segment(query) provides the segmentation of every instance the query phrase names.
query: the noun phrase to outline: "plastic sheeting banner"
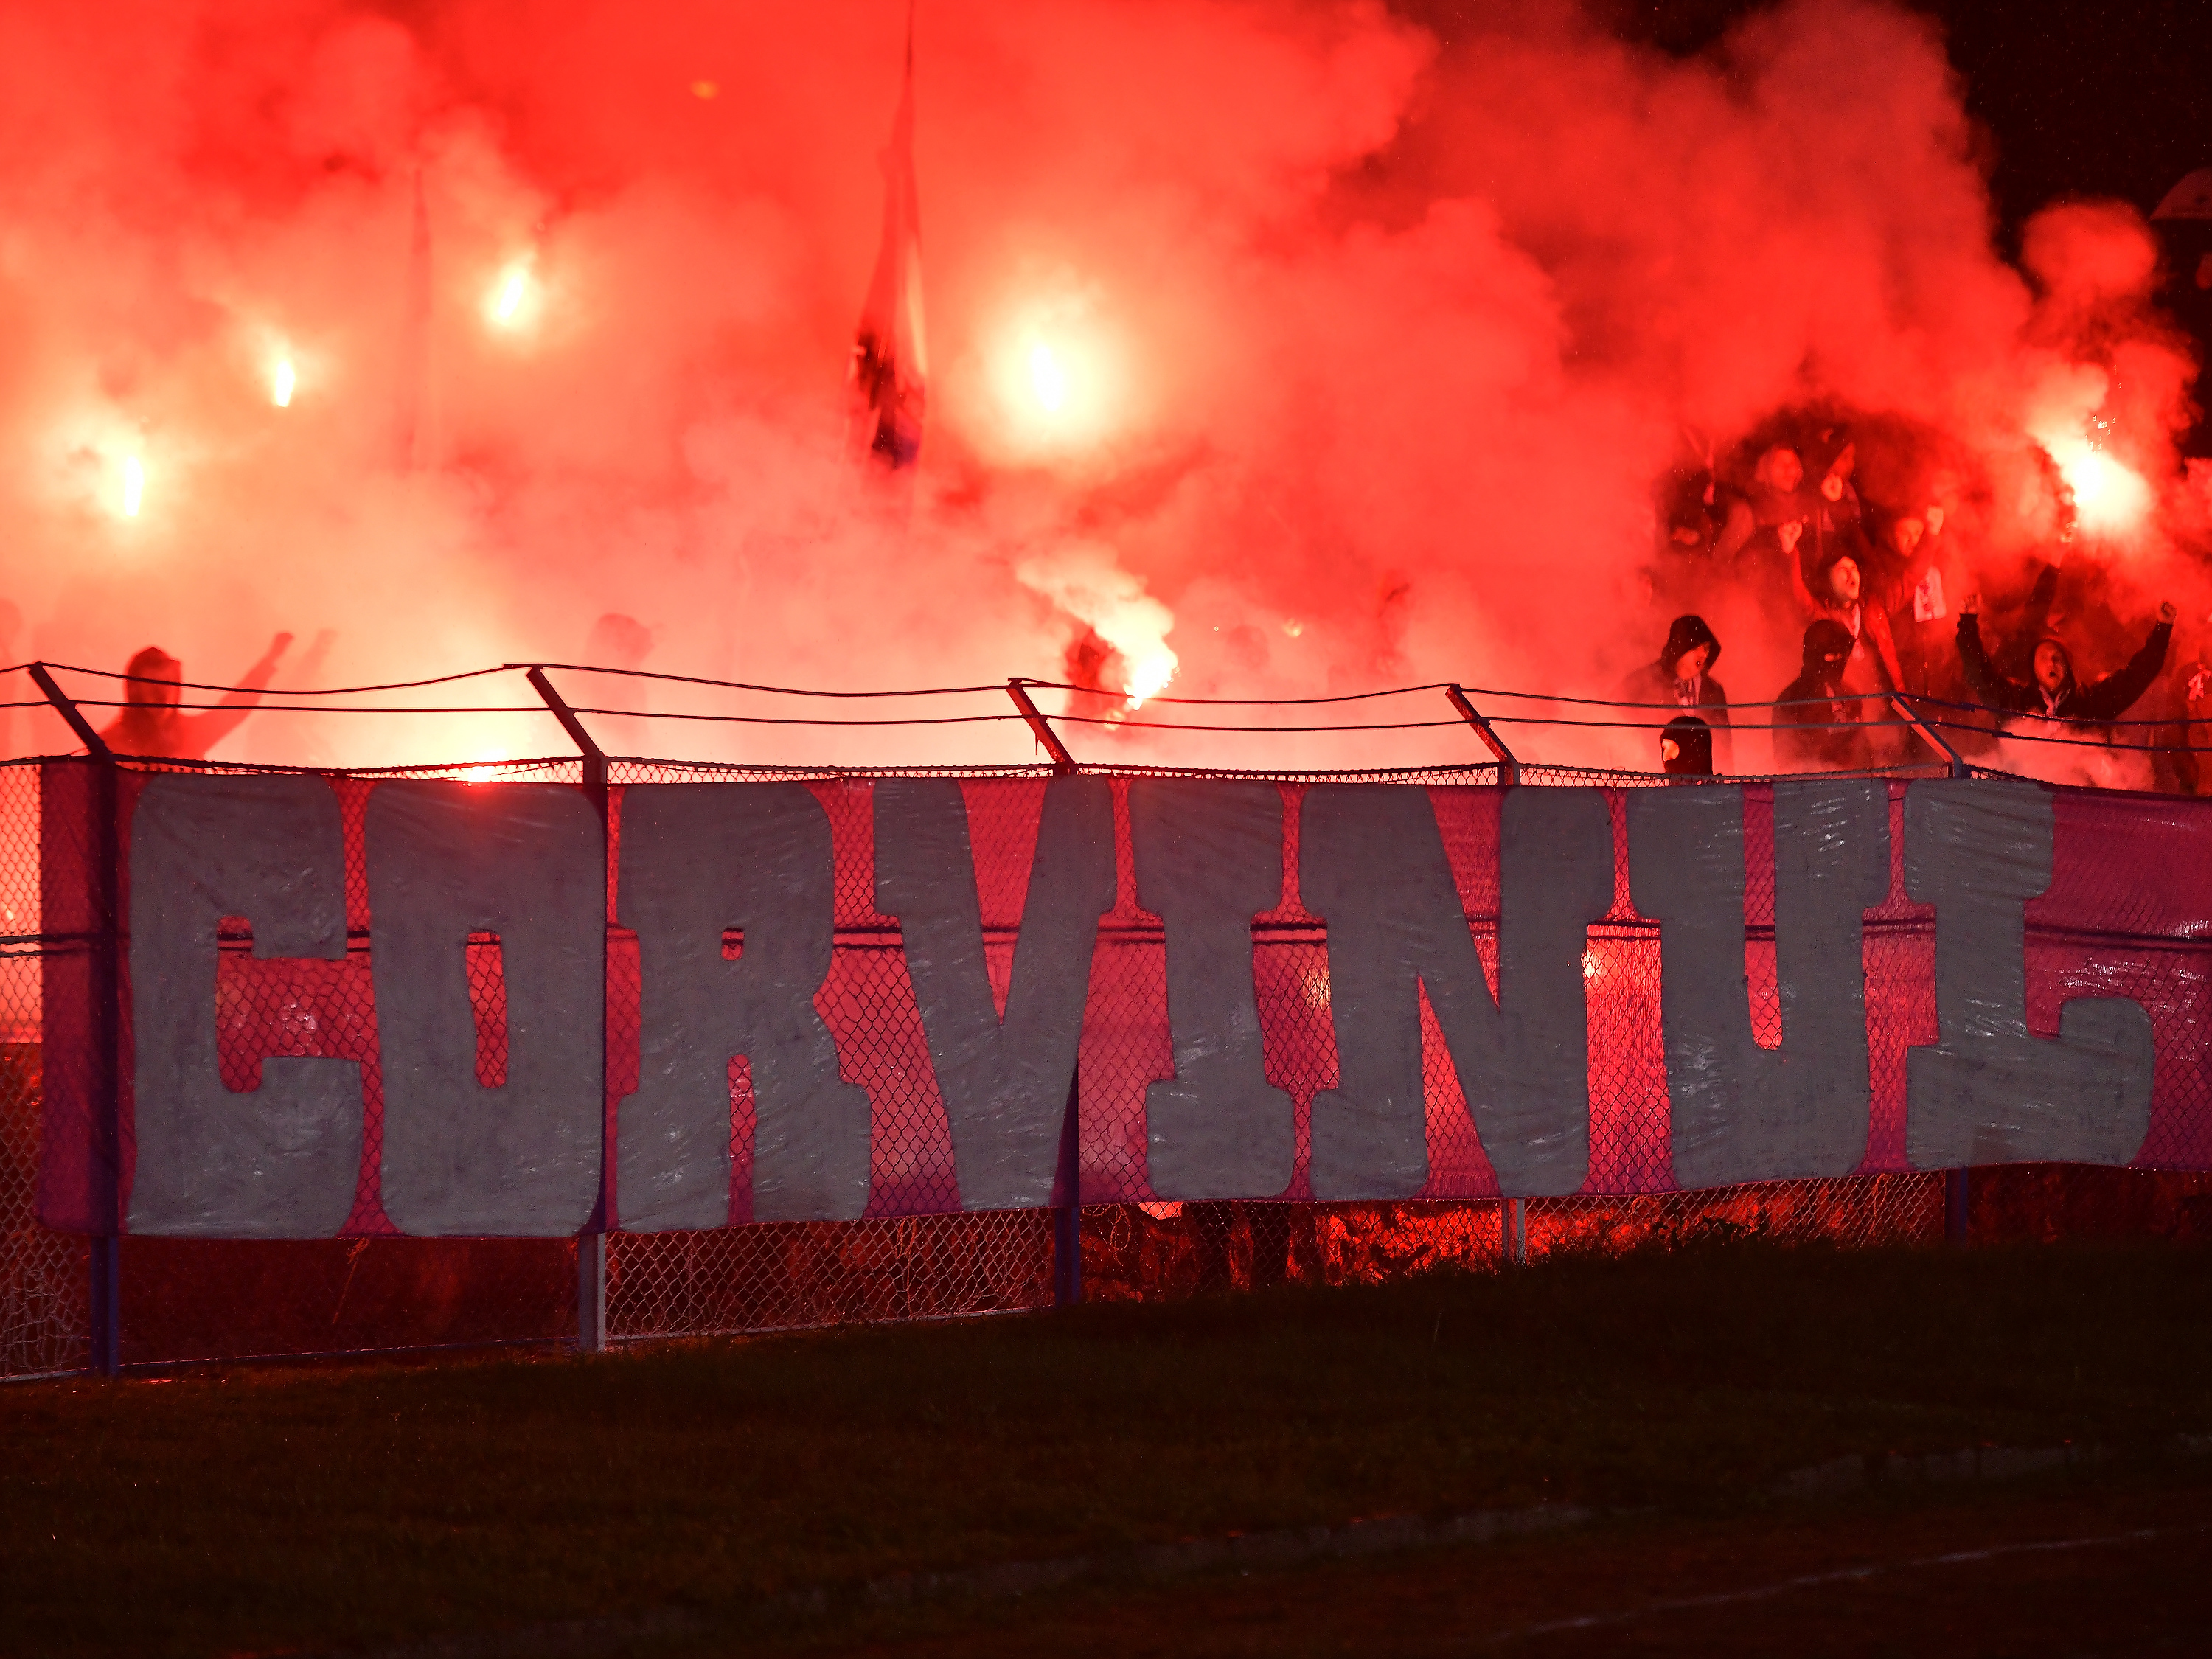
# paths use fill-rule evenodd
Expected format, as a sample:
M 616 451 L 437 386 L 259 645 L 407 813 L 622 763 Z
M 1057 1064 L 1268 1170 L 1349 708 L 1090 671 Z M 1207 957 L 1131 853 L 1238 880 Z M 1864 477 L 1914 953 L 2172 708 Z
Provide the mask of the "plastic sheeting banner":
M 1131 1200 L 1482 1197 L 1631 1193 L 2027 1159 L 2212 1168 L 2212 805 L 1991 780 L 1602 788 L 1073 777 L 626 784 L 598 799 L 574 785 L 131 773 L 119 780 L 113 1016 L 102 1023 L 97 794 L 84 763 L 52 763 L 44 790 L 44 902 L 84 946 L 48 956 L 42 1219 L 70 1230 L 229 1238 L 387 1233 L 514 1237 Z

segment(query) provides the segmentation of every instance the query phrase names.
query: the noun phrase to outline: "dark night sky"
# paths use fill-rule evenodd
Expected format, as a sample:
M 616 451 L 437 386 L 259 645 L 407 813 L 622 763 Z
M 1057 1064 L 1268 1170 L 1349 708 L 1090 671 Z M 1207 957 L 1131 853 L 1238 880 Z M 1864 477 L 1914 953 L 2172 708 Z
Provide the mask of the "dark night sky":
M 1939 21 L 1948 37 L 1951 60 L 1966 82 L 1969 110 L 1989 134 L 1996 204 L 2008 245 L 2028 214 L 2054 198 L 2074 195 L 2118 196 L 2148 211 L 2187 171 L 2212 164 L 2212 8 L 2201 0 L 2145 0 L 2136 4 L 2100 4 L 2081 0 L 1919 0 L 1912 8 Z M 1737 19 L 1759 8 L 1746 0 L 1586 0 L 1591 10 L 1620 33 L 1681 55 L 1705 50 Z M 1494 0 L 1396 0 L 1396 9 L 1451 38 L 1456 20 L 1493 9 Z

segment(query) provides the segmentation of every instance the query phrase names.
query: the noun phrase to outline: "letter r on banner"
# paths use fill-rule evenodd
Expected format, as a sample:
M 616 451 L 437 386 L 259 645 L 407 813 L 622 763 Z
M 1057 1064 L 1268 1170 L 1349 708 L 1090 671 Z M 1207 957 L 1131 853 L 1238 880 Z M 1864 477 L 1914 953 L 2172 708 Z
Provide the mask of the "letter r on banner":
M 618 1109 L 617 1212 L 625 1231 L 720 1227 L 730 1218 L 730 1060 L 746 1055 L 756 1101 L 751 1212 L 756 1220 L 855 1219 L 866 1209 L 870 1180 L 870 1103 L 866 1090 L 841 1081 L 836 1046 L 813 1000 L 830 972 L 835 939 L 835 847 L 827 815 L 811 791 L 799 784 L 629 785 L 622 797 L 618 915 L 638 935 L 641 1030 L 638 1089 Z M 742 957 L 725 961 L 721 939 L 730 927 L 744 930 Z

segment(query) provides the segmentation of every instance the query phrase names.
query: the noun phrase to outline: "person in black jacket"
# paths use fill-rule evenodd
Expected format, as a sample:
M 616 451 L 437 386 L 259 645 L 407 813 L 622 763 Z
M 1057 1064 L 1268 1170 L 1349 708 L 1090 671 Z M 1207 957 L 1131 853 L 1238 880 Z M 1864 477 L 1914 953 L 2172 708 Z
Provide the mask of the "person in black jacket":
M 1707 723 L 1696 716 L 1686 714 L 1670 719 L 1662 732 L 1660 747 L 1662 771 L 1672 775 L 1711 777 L 1713 774 L 1711 747 L 1712 733 Z
M 1620 688 L 1620 700 L 1628 705 L 1672 705 L 1701 719 L 1712 731 L 1714 757 L 1721 770 L 1727 771 L 1729 762 L 1729 718 L 1726 688 L 1710 672 L 1721 652 L 1721 643 L 1701 616 L 1686 615 L 1675 618 L 1657 659 L 1632 672 Z M 1632 708 L 1624 712 L 1632 715 L 1643 712 Z
M 2003 713 L 2094 723 L 2118 721 L 2145 693 L 2163 669 L 2177 611 L 2170 602 L 2160 605 L 2160 619 L 2140 651 L 2123 667 L 2083 687 L 2075 678 L 2069 651 L 2056 636 L 2044 635 L 2033 647 L 2031 679 L 2024 681 L 2006 678 L 1990 664 L 1979 635 L 1978 596 L 1970 596 L 1962 606 L 1958 625 L 1958 641 L 1962 671 L 1971 696 L 1985 707 Z
M 1817 768 L 1863 769 L 1875 763 L 1871 745 L 1862 726 L 1859 700 L 1843 695 L 1842 677 L 1856 643 L 1849 629 L 1838 622 L 1825 618 L 1813 622 L 1803 635 L 1801 674 L 1780 693 L 1779 705 L 1773 711 L 1773 743 L 1778 766 L 1792 769 Z

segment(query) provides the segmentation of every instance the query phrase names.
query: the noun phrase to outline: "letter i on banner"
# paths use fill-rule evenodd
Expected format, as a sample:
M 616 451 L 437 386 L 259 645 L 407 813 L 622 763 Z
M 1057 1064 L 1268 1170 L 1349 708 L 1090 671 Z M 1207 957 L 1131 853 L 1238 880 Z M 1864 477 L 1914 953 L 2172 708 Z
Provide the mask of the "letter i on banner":
M 1472 938 L 1426 788 L 1415 786 L 1328 785 L 1306 791 L 1301 833 L 1301 888 L 1306 904 L 1325 920 L 1340 1085 L 1313 1100 L 1311 1180 L 1318 1199 L 1407 1197 L 1427 1180 L 1426 1114 L 1419 998 L 1425 987 L 1487 1155 L 1506 1197 L 1571 1194 L 1583 1183 L 1588 1170 L 1588 1036 L 1583 961 L 1588 927 L 1611 907 L 1613 845 L 1606 801 L 1596 789 L 1513 788 L 1500 793 L 1499 993 L 1493 1000 Z
M 717 1227 L 728 1221 L 731 1178 L 729 1064 L 734 1055 L 747 1057 L 756 1103 L 751 1212 L 757 1220 L 853 1219 L 866 1211 L 870 1182 L 870 1107 L 866 1090 L 841 1081 L 835 1040 L 813 1003 L 831 968 L 835 936 L 835 849 L 828 817 L 811 790 L 799 784 L 630 785 L 623 803 L 618 915 L 637 933 L 641 988 L 639 1086 L 619 1106 L 617 1205 L 625 1231 Z M 742 928 L 744 950 L 735 962 L 722 956 L 725 929 Z
M 1129 786 L 1129 807 L 1139 902 L 1164 919 L 1174 1079 L 1151 1083 L 1146 1096 L 1148 1180 L 1163 1200 L 1272 1198 L 1286 1189 L 1296 1168 L 1295 1121 L 1290 1097 L 1267 1082 L 1254 974 L 1252 924 L 1255 915 L 1279 904 L 1282 888 L 1282 792 L 1273 784 L 1197 780 L 1139 780 Z

